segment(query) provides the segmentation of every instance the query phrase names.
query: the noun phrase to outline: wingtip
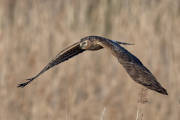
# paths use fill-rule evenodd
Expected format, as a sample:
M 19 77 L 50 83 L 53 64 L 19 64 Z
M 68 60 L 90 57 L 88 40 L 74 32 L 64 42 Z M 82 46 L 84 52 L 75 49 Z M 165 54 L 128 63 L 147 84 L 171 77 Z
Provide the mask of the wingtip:
M 168 93 L 165 89 L 164 94 L 164 95 L 168 95 Z
M 25 80 L 27 80 L 27 82 L 21 83 L 16 86 L 19 88 L 23 88 L 30 83 L 30 82 L 34 79 L 30 78 Z
M 16 86 L 19 88 L 24 88 L 29 82 L 30 81 L 22 83 L 21 83 Z
M 168 93 L 166 89 L 163 88 L 158 92 L 164 95 L 168 95 Z
M 130 43 L 126 43 L 123 45 L 134 45 L 136 44 Z
M 127 45 L 136 45 L 132 43 L 122 42 L 117 41 L 118 44 Z

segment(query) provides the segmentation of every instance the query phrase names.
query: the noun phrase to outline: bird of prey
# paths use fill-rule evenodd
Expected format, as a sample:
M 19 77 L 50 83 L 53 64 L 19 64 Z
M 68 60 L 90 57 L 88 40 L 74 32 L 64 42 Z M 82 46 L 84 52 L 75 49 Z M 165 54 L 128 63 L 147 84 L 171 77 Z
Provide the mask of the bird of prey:
M 123 47 L 120 45 L 131 45 L 131 44 L 123 42 L 120 42 L 108 39 L 103 37 L 97 36 L 89 36 L 82 38 L 80 41 L 70 46 L 63 50 L 45 66 L 38 74 L 31 78 L 27 79 L 27 81 L 18 85 L 18 87 L 24 87 L 45 72 L 56 65 L 61 63 L 85 51 L 89 51 L 87 50 L 94 51 L 99 50 L 104 48 L 109 50 L 112 54 L 114 56 L 118 59 L 119 63 L 123 66 L 131 78 L 136 82 L 148 88 L 164 95 L 168 95 L 167 91 L 161 85 L 157 80 L 153 74 L 145 67 L 139 59 Z

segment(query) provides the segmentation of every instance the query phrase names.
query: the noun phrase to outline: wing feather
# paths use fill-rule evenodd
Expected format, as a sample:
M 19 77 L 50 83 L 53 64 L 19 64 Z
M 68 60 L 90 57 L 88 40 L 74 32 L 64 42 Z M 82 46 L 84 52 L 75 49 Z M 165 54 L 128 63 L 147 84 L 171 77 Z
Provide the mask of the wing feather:
M 139 59 L 127 50 L 121 46 L 116 42 L 108 39 L 102 39 L 100 40 L 98 39 L 100 45 L 101 45 L 105 48 L 109 49 L 114 56 L 117 57 L 117 58 L 119 62 L 125 69 L 131 78 L 136 82 L 152 90 L 159 92 L 159 93 L 167 95 L 168 94 L 167 92 L 160 84 L 154 76 L 142 63 Z
M 81 49 L 80 44 L 80 42 L 78 42 L 66 48 L 58 54 L 57 53 L 56 57 L 51 60 L 39 73 L 35 76 L 31 78 L 27 79 L 27 81 L 23 83 L 19 84 L 18 83 L 18 87 L 25 87 L 27 85 L 42 74 L 48 70 L 56 65 L 57 65 L 77 55 L 85 51 L 86 50 Z

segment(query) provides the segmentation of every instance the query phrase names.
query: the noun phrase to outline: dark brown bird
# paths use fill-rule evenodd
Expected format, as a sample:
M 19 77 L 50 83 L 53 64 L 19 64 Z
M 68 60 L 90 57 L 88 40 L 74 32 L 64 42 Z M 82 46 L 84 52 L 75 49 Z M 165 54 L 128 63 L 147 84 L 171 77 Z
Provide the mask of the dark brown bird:
M 35 76 L 31 78 L 27 79 L 27 81 L 18 85 L 18 87 L 24 87 L 27 85 L 42 74 L 43 73 L 54 66 L 67 60 L 87 50 L 95 51 L 103 48 L 107 48 L 112 54 L 114 56 L 118 59 L 119 63 L 123 66 L 132 79 L 136 82 L 150 89 L 165 95 L 168 95 L 167 91 L 164 89 L 156 79 L 152 73 L 147 69 L 137 57 L 132 54 L 127 50 L 120 45 L 120 44 L 125 45 L 130 45 L 132 44 L 111 40 L 103 37 L 97 36 L 90 36 L 83 38 L 78 42 L 68 47 L 62 51 L 53 59 Z

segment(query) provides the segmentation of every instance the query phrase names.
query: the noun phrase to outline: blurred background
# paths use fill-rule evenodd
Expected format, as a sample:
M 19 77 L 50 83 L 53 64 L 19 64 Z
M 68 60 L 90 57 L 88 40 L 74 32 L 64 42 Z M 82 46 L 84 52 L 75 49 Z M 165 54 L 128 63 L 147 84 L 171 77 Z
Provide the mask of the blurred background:
M 0 67 L 0 119 L 3 120 L 131 120 L 139 119 L 148 120 L 179 120 L 180 118 L 180 36 L 180 0 L 0 0 Z M 22 82 L 27 78 L 31 77 L 40 71 L 49 61 L 53 57 L 60 51 L 66 47 L 80 40 L 80 38 L 91 35 L 98 35 L 115 40 L 132 43 L 136 45 L 124 47 L 141 59 L 145 66 L 149 68 L 159 81 L 167 90 L 169 95 L 165 96 L 150 90 L 145 91 L 145 94 L 141 94 L 143 87 L 137 84 L 131 79 L 123 68 L 118 62 L 107 50 L 103 50 L 81 54 L 58 66 L 50 70 L 26 87 L 22 89 L 16 87 L 18 83 Z M 144 97 L 148 102 L 144 103 L 139 102 L 140 97 Z

